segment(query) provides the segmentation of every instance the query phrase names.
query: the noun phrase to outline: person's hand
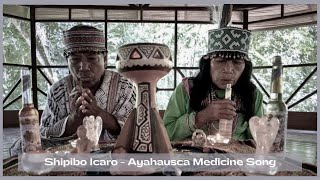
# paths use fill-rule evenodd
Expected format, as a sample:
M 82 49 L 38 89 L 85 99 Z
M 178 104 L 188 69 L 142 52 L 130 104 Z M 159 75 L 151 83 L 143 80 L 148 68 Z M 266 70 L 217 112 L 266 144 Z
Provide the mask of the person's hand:
M 214 101 L 205 108 L 196 114 L 196 127 L 200 128 L 208 122 L 216 121 L 220 119 L 222 119 L 233 120 L 236 115 L 235 101 L 225 99 L 221 100 L 218 100 Z
M 104 117 L 104 115 L 106 112 L 97 105 L 97 103 L 96 99 L 89 89 L 83 89 L 81 96 L 81 104 L 79 108 L 81 112 L 82 113 L 86 116 L 88 116 L 92 115 L 96 117 L 97 116 Z
M 84 98 L 81 96 L 82 92 L 82 88 L 80 88 L 77 86 L 71 91 L 70 95 L 71 103 L 70 109 L 71 115 L 73 118 L 74 119 L 80 119 L 82 120 L 84 116 L 80 109 L 81 103 Z
M 102 118 L 102 125 L 104 129 L 105 129 L 112 134 L 117 135 L 120 133 L 121 128 L 115 117 L 104 110 L 98 106 L 96 99 L 92 93 L 89 89 L 83 89 L 81 96 L 79 97 L 81 101 L 81 105 L 80 105 L 79 109 L 84 116 L 90 116 L 92 115 L 96 117 L 99 116 Z

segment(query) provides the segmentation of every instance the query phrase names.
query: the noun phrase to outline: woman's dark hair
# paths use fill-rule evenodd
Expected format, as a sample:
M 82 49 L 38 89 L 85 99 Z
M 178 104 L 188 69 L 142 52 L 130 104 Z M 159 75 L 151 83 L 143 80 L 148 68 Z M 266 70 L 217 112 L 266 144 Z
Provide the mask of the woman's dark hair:
M 201 103 L 208 95 L 212 87 L 215 89 L 220 89 L 212 83 L 210 71 L 210 59 L 205 59 L 202 57 L 199 64 L 200 71 L 197 76 L 193 78 L 193 86 L 190 91 L 191 92 L 190 97 L 190 104 L 191 108 L 195 111 L 199 111 L 204 108 Z M 233 90 L 240 99 L 241 105 L 244 109 L 240 109 L 245 112 L 243 112 L 245 121 L 248 121 L 254 114 L 255 96 L 256 86 L 250 81 L 252 73 L 252 63 L 249 61 L 245 61 L 245 67 L 243 71 L 236 84 L 233 86 Z

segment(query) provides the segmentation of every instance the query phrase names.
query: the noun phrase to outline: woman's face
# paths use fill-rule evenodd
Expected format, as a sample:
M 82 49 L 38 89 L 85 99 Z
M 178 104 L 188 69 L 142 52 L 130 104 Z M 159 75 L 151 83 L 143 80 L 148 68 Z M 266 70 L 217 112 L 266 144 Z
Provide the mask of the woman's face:
M 245 67 L 245 63 L 243 59 L 232 59 L 232 60 L 218 57 L 220 58 L 215 58 L 211 59 L 210 66 L 210 72 L 212 81 L 215 85 L 221 89 L 225 89 L 227 84 L 231 84 L 232 86 L 236 84 L 243 71 Z

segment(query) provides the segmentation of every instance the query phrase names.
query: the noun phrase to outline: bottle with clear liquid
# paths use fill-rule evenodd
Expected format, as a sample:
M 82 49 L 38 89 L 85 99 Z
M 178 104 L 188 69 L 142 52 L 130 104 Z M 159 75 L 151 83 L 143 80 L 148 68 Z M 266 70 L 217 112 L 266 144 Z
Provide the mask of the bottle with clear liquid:
M 31 94 L 31 80 L 30 71 L 28 70 L 21 70 L 22 93 L 22 100 L 23 106 L 21 110 L 19 112 L 19 118 L 20 128 L 22 147 L 22 152 L 24 153 L 31 152 L 40 151 L 42 150 L 40 134 L 39 120 L 39 116 L 38 111 L 34 106 Z
M 283 102 L 282 97 L 283 90 L 282 87 L 283 82 L 282 81 L 282 64 L 281 57 L 279 56 L 275 56 L 273 60 L 272 71 L 271 84 L 270 99 L 268 103 L 267 102 L 266 110 L 265 114 L 268 118 L 275 117 L 279 119 L 279 128 L 274 142 L 270 150 L 271 153 L 285 153 L 286 138 L 287 130 L 287 124 L 288 110 L 286 104 Z
M 231 140 L 232 134 L 232 130 L 233 120 L 220 119 L 219 122 L 219 135 L 221 136 L 229 142 L 230 138 Z M 225 99 L 227 99 L 231 100 L 231 96 L 232 92 L 231 84 L 227 84 L 225 92 Z

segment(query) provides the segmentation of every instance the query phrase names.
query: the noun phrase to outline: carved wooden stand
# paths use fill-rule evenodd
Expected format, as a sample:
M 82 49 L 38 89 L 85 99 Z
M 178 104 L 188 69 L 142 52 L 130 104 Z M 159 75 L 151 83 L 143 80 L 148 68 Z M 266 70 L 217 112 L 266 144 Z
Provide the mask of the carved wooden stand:
M 119 48 L 116 66 L 120 73 L 127 78 L 133 80 L 137 89 L 137 97 L 136 106 L 128 118 L 121 132 L 115 145 L 115 149 L 122 148 L 128 152 L 155 153 L 167 153 L 171 152 L 171 144 L 159 113 L 157 109 L 155 96 L 156 92 L 156 83 L 171 70 L 172 66 L 170 51 L 168 47 L 162 44 L 146 43 L 139 43 L 137 44 L 129 44 Z

